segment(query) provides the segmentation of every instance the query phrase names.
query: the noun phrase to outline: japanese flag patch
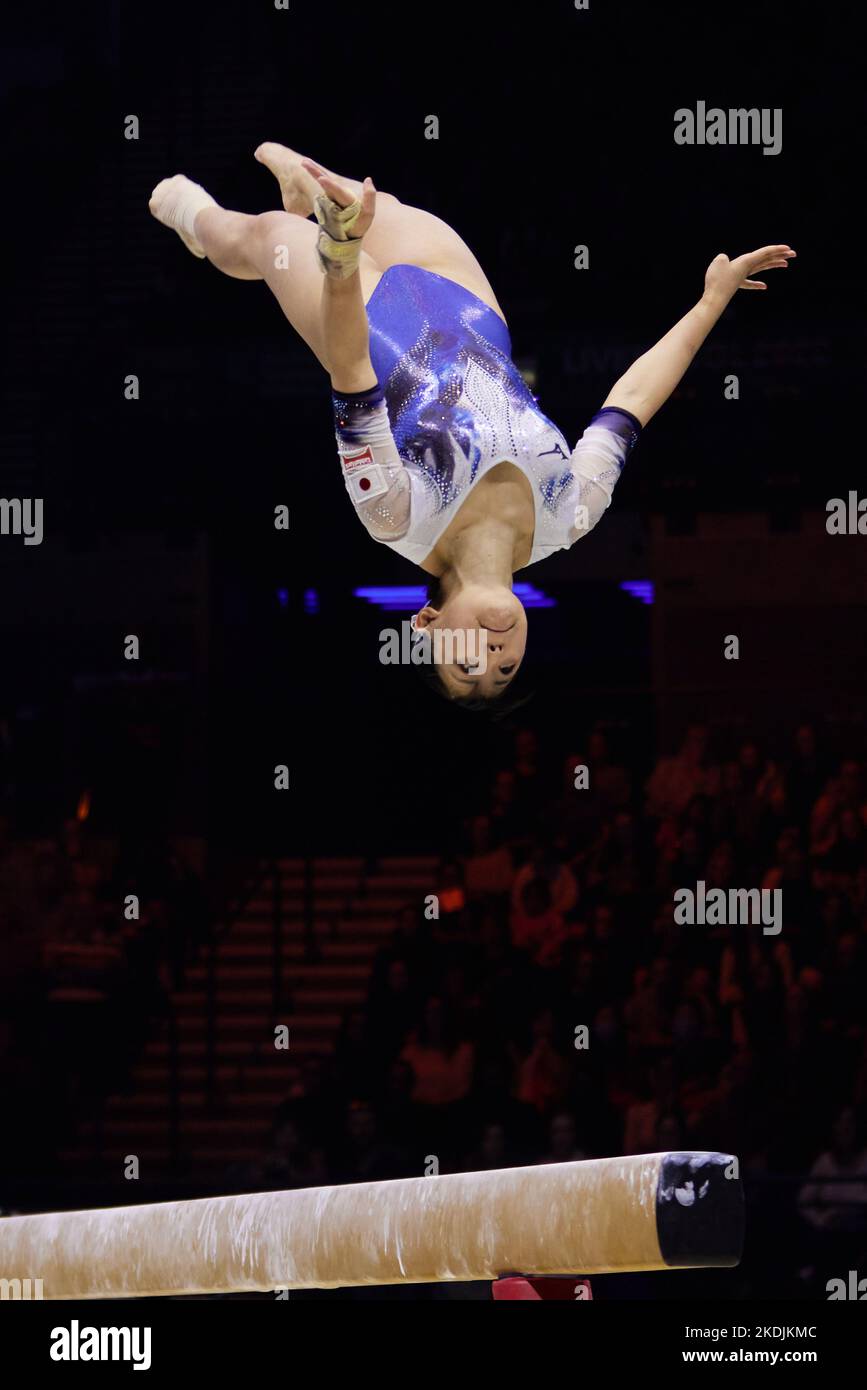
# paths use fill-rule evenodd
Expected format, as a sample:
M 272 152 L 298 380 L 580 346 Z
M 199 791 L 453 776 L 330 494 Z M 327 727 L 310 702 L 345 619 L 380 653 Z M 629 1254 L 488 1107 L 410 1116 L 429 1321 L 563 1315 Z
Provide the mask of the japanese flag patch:
M 380 496 L 388 491 L 389 485 L 386 470 L 375 462 L 371 447 L 367 446 L 361 450 L 351 453 L 341 453 L 340 458 L 347 490 L 355 503 L 361 503 Z

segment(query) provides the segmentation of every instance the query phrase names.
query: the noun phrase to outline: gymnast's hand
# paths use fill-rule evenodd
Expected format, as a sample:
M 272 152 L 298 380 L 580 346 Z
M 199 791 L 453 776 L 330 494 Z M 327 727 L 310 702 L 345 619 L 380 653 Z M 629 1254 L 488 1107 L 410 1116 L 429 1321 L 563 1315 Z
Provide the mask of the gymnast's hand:
M 372 179 L 368 176 L 363 183 L 360 198 L 351 190 L 332 177 L 326 170 L 310 159 L 302 158 L 301 163 L 304 169 L 315 178 L 325 196 L 342 208 L 347 208 L 357 201 L 360 201 L 360 211 L 352 224 L 351 239 L 361 239 L 373 223 L 375 212 L 376 192 Z
M 705 297 L 710 298 L 724 297 L 729 300 L 739 288 L 754 290 L 767 290 L 767 285 L 764 281 L 751 278 L 754 274 L 774 268 L 784 268 L 797 253 L 785 244 L 766 246 L 731 260 L 724 254 L 718 255 L 711 263 L 706 274 L 705 285 Z

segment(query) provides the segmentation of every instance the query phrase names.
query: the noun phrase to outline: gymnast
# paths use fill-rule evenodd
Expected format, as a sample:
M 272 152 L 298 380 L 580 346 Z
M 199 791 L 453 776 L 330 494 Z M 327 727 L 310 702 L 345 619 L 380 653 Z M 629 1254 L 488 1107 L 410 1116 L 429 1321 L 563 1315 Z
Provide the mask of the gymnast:
M 199 185 L 180 174 L 161 181 L 150 196 L 150 212 L 178 233 L 188 249 L 233 278 L 265 281 L 288 319 L 330 376 L 339 457 L 347 491 L 369 535 L 407 557 L 433 578 L 427 602 L 412 620 L 417 631 L 480 629 L 487 634 L 486 660 L 474 666 L 453 662 L 436 667 L 440 692 L 468 708 L 482 708 L 501 698 L 524 660 L 527 616 L 511 585 L 515 572 L 575 543 L 598 522 L 641 430 L 676 388 L 692 359 L 738 289 L 765 290 L 758 273 L 786 265 L 796 253 L 787 245 L 769 245 L 731 260 L 723 253 L 710 262 L 701 299 L 617 381 L 574 449 L 541 410 L 514 363 L 505 316 L 476 257 L 456 232 L 437 216 L 376 191 L 372 181 L 343 178 L 280 144 L 264 143 L 254 155 L 278 179 L 285 211 L 250 215 L 224 209 Z

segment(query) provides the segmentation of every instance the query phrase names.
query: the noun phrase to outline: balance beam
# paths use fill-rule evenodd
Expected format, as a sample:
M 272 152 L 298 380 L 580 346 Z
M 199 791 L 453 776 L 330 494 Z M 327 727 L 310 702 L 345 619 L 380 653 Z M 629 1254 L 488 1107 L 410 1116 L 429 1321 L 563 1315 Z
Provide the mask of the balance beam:
M 735 1158 L 720 1153 L 664 1153 L 349 1185 L 0 1218 L 0 1279 L 41 1280 L 45 1299 L 77 1299 L 241 1292 L 427 1282 L 489 1280 L 504 1275 L 596 1274 L 738 1264 L 743 1242 L 743 1195 Z

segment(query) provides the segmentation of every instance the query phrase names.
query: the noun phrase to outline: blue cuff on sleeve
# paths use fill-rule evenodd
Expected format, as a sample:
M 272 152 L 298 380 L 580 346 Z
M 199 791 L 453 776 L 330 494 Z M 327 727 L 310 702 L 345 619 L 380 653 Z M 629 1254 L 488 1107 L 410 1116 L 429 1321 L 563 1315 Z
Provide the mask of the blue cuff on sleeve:
M 597 411 L 591 421 L 591 425 L 600 424 L 620 437 L 626 446 L 628 454 L 638 442 L 642 431 L 642 426 L 636 417 L 629 412 L 618 407 L 606 406 Z
M 347 407 L 378 405 L 384 398 L 384 391 L 378 383 L 373 387 L 365 391 L 352 393 L 346 392 L 332 392 L 332 399 L 336 409 L 339 404 Z
M 332 401 L 335 426 L 338 438 L 344 443 L 354 445 L 359 444 L 372 423 L 378 420 L 385 404 L 385 395 L 382 387 L 378 384 L 372 388 L 363 392 L 347 393 L 332 392 Z

